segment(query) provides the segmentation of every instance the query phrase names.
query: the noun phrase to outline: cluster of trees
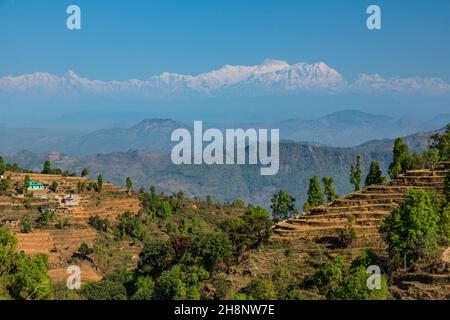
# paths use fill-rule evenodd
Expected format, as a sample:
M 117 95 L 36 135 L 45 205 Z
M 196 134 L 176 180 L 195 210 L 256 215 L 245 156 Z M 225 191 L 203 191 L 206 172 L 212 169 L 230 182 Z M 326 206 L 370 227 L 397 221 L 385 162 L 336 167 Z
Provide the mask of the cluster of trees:
M 390 260 L 393 268 L 397 268 L 401 266 L 405 268 L 409 267 L 416 261 L 422 258 L 432 258 L 438 254 L 440 246 L 447 245 L 450 243 L 450 211 L 449 194 L 440 197 L 433 192 L 412 189 L 407 192 L 405 201 L 383 221 L 382 230 L 383 235 L 389 247 Z
M 144 245 L 137 268 L 131 271 L 118 271 L 108 275 L 101 281 L 97 283 L 90 283 L 84 286 L 80 293 L 84 298 L 96 300 L 133 299 L 139 300 L 160 299 L 201 299 L 212 286 L 214 290 L 213 298 L 226 298 L 230 289 L 227 279 L 218 271 L 230 260 L 238 259 L 244 250 L 256 248 L 265 243 L 270 237 L 272 224 L 267 211 L 259 207 L 248 207 L 244 215 L 218 223 L 217 229 L 207 233 L 195 234 L 173 234 L 168 241 L 147 237 L 143 238 Z M 119 220 L 119 229 L 126 234 L 139 232 L 139 217 L 128 214 L 124 214 Z M 246 298 L 259 298 L 258 291 L 263 291 L 260 283 L 255 282 L 247 289 Z M 206 284 L 210 285 L 206 291 Z
M 370 289 L 367 284 L 368 280 L 371 275 L 368 271 L 369 266 L 381 264 L 381 259 L 370 249 L 365 251 L 352 262 L 350 267 L 346 270 L 345 265 L 345 261 L 342 256 L 338 256 L 321 267 L 315 272 L 312 278 L 312 282 L 318 289 L 321 294 L 332 300 L 385 300 L 388 296 L 388 289 L 386 275 L 380 275 L 380 288 Z
M 316 207 L 328 203 L 334 202 L 339 197 L 336 192 L 333 185 L 334 183 L 334 178 L 325 176 L 322 180 L 324 187 L 323 191 L 318 177 L 314 175 L 314 177 L 310 179 L 308 190 L 308 197 L 306 202 L 303 207 L 303 210 L 306 211 L 313 207 Z M 323 200 L 325 195 L 326 201 Z
M 369 171 L 365 179 L 365 185 L 366 187 L 371 185 L 383 183 L 387 181 L 387 178 L 383 176 L 381 168 L 379 162 L 373 160 L 370 165 Z M 351 165 L 349 180 L 354 187 L 355 192 L 356 191 L 360 190 L 363 176 L 362 175 L 361 160 L 361 156 L 357 154 L 356 159 L 356 164 Z
M 389 167 L 389 174 L 392 179 L 396 178 L 400 174 L 402 174 L 409 170 L 420 169 L 426 167 L 433 170 L 438 161 L 450 161 L 450 124 L 448 124 L 444 133 L 442 134 L 437 133 L 431 136 L 430 140 L 430 144 L 423 153 L 422 155 L 416 152 L 411 154 L 408 146 L 400 137 L 395 140 L 393 151 L 393 161 Z
M 51 281 L 47 274 L 47 256 L 40 254 L 30 258 L 23 253 L 17 253 L 17 240 L 12 232 L 5 228 L 0 228 L 0 299 L 7 299 L 11 298 L 16 299 L 47 299 L 51 297 L 53 292 Z
M 184 199 L 184 195 L 182 192 L 169 196 L 167 196 L 162 193 L 158 195 L 155 185 L 150 187 L 150 192 L 146 192 L 142 187 L 139 191 L 139 198 L 143 209 L 149 216 L 153 217 L 157 217 L 161 219 L 165 219 L 169 217 L 174 213 L 178 211 L 182 208 L 182 203 Z
M 59 168 L 55 169 L 52 168 L 52 165 L 50 160 L 46 160 L 44 163 L 43 169 L 41 172 L 41 174 L 48 174 L 61 175 L 67 177 L 75 177 L 76 175 L 76 173 L 72 173 L 67 170 L 63 171 L 60 169 Z
M 5 175 L 3 174 L 7 171 L 12 172 L 25 172 L 25 170 L 21 169 L 19 165 L 16 163 L 11 164 L 5 163 L 4 159 L 0 155 L 0 175 Z
M 87 183 L 80 181 L 77 184 L 77 192 L 80 193 L 86 190 L 89 191 L 94 190 L 99 193 L 101 193 L 103 189 L 103 177 L 104 176 L 100 175 L 97 177 L 97 181 L 96 183 L 94 182 Z

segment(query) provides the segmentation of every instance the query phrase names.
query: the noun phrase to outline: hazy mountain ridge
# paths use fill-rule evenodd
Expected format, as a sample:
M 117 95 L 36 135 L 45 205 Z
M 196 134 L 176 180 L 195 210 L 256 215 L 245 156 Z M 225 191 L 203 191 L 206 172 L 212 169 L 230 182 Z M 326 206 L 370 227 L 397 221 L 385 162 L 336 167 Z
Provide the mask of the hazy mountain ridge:
M 8 128 L 0 129 L 0 152 L 15 152 L 23 150 L 27 150 L 38 153 L 43 152 L 55 151 L 75 156 L 102 153 L 120 152 L 130 150 L 141 150 L 151 152 L 166 153 L 170 151 L 174 144 L 170 139 L 171 134 L 175 129 L 184 128 L 191 130 L 193 123 L 187 124 L 169 119 L 146 119 L 132 126 L 125 128 L 121 127 L 100 129 L 86 134 L 38 129 L 20 128 L 16 129 Z M 450 115 L 441 115 L 432 119 L 421 121 L 410 119 L 397 119 L 380 115 L 375 115 L 355 110 L 344 110 L 316 119 L 309 120 L 301 119 L 292 119 L 283 121 L 246 123 L 203 123 L 204 128 L 215 127 L 224 130 L 228 128 L 259 128 L 280 129 L 280 138 L 284 140 L 337 147 L 354 147 L 375 139 L 389 139 L 401 136 L 406 136 L 421 131 L 431 131 L 441 128 L 450 121 Z
M 133 180 L 135 188 L 148 187 L 154 184 L 162 191 L 171 192 L 182 190 L 191 197 L 205 197 L 209 194 L 218 200 L 230 201 L 240 197 L 251 203 L 263 205 L 268 207 L 271 195 L 281 188 L 285 189 L 294 194 L 300 205 L 305 199 L 309 179 L 314 175 L 322 176 L 326 175 L 335 177 L 337 191 L 343 194 L 350 191 L 351 187 L 348 181 L 348 169 L 358 153 L 362 155 L 363 170 L 367 171 L 371 160 L 379 160 L 384 170 L 390 161 L 391 153 L 362 152 L 349 148 L 334 148 L 285 142 L 280 144 L 280 172 L 274 176 L 260 176 L 259 166 L 249 165 L 187 165 L 177 166 L 173 165 L 168 154 L 151 153 L 142 151 L 114 152 L 116 153 L 90 155 L 79 157 L 70 157 L 59 154 L 52 154 L 54 167 L 66 169 L 80 173 L 84 167 L 89 167 L 92 177 L 102 174 L 107 180 L 122 186 L 129 175 Z M 5 157 L 8 162 L 16 162 L 27 168 L 38 171 L 42 169 L 43 162 L 50 157 L 47 153 L 35 154 L 28 152 L 16 152 Z

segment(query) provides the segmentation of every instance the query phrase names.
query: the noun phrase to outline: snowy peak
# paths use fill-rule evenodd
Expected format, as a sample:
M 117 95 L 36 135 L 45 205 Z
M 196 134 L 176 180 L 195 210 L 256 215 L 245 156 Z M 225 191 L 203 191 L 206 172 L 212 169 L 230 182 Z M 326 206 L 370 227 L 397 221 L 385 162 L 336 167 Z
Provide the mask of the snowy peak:
M 145 80 L 132 79 L 123 81 L 109 81 L 93 80 L 79 76 L 75 71 L 70 70 L 62 76 L 39 72 L 26 75 L 0 77 L 0 92 L 14 93 L 53 94 L 64 94 L 68 92 L 72 94 L 129 94 L 152 98 L 167 98 L 201 96 L 252 96 L 273 94 L 278 95 L 306 91 L 319 91 L 325 93 L 347 92 L 349 91 L 403 93 L 445 94 L 450 93 L 450 85 L 439 78 L 384 78 L 378 74 L 368 75 L 363 74 L 354 83 L 349 84 L 339 72 L 323 62 L 313 63 L 299 63 L 291 65 L 284 60 L 265 59 L 262 64 L 251 66 L 227 65 L 218 69 L 197 75 L 187 75 L 165 72 L 159 75 L 153 76 Z

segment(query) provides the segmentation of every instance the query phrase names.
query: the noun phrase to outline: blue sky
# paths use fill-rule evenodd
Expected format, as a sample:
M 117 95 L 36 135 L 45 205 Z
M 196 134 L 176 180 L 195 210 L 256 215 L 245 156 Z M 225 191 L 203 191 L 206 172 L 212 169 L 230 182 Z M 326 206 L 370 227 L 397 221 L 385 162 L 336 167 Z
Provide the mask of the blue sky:
M 284 60 L 290 63 L 323 61 L 336 70 L 351 84 L 361 74 L 380 74 L 384 77 L 438 77 L 450 84 L 450 0 L 396 0 L 382 1 L 350 0 L 319 0 L 311 1 L 289 0 L 76 0 L 0 0 L 0 77 L 41 72 L 64 75 L 69 69 L 88 79 L 110 80 L 143 79 L 166 72 L 196 75 L 229 65 L 258 65 L 267 58 Z M 351 94 L 336 96 L 330 95 L 318 96 L 258 97 L 251 99 L 228 98 L 177 102 L 164 104 L 140 99 L 109 99 L 84 97 L 77 99 L 47 97 L 38 90 L 36 96 L 22 103 L 16 96 L 4 99 L 0 96 L 0 124 L 17 125 L 66 125 L 78 116 L 79 120 L 74 126 L 86 125 L 89 120 L 95 127 L 100 114 L 106 125 L 115 123 L 127 116 L 133 121 L 147 117 L 168 117 L 180 120 L 201 119 L 219 122 L 224 119 L 245 121 L 313 117 L 344 109 L 353 109 L 399 117 L 430 118 L 438 114 L 449 112 L 450 95 L 438 96 L 406 96 Z M 369 31 L 366 26 L 366 9 L 371 4 L 378 4 L 382 11 L 382 31 Z M 72 4 L 80 5 L 82 12 L 82 30 L 71 31 L 66 28 L 66 8 Z
M 251 65 L 260 63 L 266 58 L 282 59 L 291 63 L 324 61 L 351 80 L 360 73 L 379 73 L 385 76 L 438 76 L 450 83 L 450 2 L 445 0 L 417 1 L 361 1 L 237 0 L 197 0 L 193 1 L 155 0 L 113 1 L 99 0 L 69 1 L 57 0 L 0 0 L 0 76 L 20 74 L 41 71 L 62 74 L 71 68 L 85 77 L 106 80 L 113 79 L 144 78 L 166 71 L 189 74 L 197 74 L 221 67 L 226 64 Z M 367 6 L 373 3 L 381 6 L 383 31 L 369 31 L 365 26 Z M 77 3 L 82 8 L 82 31 L 70 31 L 66 29 L 66 6 Z

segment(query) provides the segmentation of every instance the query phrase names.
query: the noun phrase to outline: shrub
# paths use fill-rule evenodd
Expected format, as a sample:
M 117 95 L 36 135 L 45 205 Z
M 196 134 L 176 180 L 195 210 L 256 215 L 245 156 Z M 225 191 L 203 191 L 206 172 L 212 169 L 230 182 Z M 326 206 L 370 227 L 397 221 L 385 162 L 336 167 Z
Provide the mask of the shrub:
M 81 291 L 83 296 L 88 300 L 127 300 L 127 295 L 125 287 L 121 283 L 115 282 L 108 280 L 103 280 L 99 282 L 90 282 L 84 285 Z
M 132 297 L 133 300 L 150 300 L 154 297 L 155 291 L 155 284 L 152 278 L 148 276 L 142 276 L 137 278 L 136 285 L 136 290 Z
M 343 272 L 344 263 L 344 259 L 342 256 L 338 256 L 333 260 L 327 263 L 322 267 L 317 270 L 313 276 L 313 283 L 319 290 L 323 295 L 328 295 L 336 289 L 342 281 L 344 276 L 344 270 Z
M 330 298 L 336 300 L 383 300 L 387 299 L 389 293 L 388 292 L 387 281 L 385 276 L 381 276 L 381 289 L 369 289 L 367 282 L 370 275 L 367 272 L 365 266 L 359 266 L 350 273 L 337 287 L 330 295 Z
M 275 289 L 271 281 L 267 280 L 253 279 L 246 287 L 243 291 L 250 299 L 261 300 L 273 300 L 277 299 L 277 294 Z

